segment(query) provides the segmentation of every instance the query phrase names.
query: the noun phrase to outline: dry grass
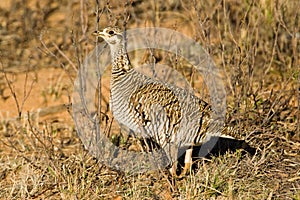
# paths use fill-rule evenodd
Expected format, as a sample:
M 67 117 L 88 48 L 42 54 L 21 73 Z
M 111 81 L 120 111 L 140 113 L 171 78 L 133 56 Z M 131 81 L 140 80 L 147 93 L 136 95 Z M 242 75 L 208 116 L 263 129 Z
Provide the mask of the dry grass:
M 38 0 L 0 2 L 0 64 L 0 139 L 0 199 L 7 199 L 300 199 L 300 89 L 299 61 L 300 51 L 300 29 L 299 14 L 300 4 L 298 0 L 258 1 L 236 1 L 232 0 L 214 1 L 181 1 L 177 0 L 157 1 L 100 2 L 98 14 L 100 21 L 96 24 L 97 2 L 85 0 L 72 1 Z M 197 168 L 189 176 L 179 179 L 169 177 L 166 172 L 150 172 L 131 176 L 115 172 L 100 164 L 85 151 L 77 134 L 67 106 L 60 105 L 69 105 L 73 82 L 79 65 L 83 59 L 95 46 L 95 40 L 90 34 L 94 29 L 117 24 L 121 26 L 125 23 L 128 28 L 151 26 L 169 27 L 190 36 L 200 42 L 213 58 L 217 65 L 224 70 L 224 81 L 226 85 L 228 107 L 227 112 L 226 123 L 236 130 L 232 135 L 237 138 L 244 139 L 257 149 L 256 155 L 251 156 L 238 151 L 196 162 Z

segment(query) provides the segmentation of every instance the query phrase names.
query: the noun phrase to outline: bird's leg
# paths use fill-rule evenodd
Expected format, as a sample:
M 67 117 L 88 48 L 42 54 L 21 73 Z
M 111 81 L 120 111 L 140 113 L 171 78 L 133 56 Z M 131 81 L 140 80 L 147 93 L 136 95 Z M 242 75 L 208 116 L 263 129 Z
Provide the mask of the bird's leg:
M 177 167 L 178 161 L 174 161 L 176 162 L 172 163 L 172 165 L 170 169 L 169 170 L 169 171 L 171 175 L 171 176 L 176 177 L 177 175 L 176 170 L 177 172 Z
M 168 144 L 166 148 L 169 155 L 169 158 L 171 162 L 171 169 L 170 167 L 169 171 L 172 176 L 177 176 L 176 171 L 177 171 L 178 159 L 178 149 L 177 145 L 172 144 Z
M 188 172 L 190 172 L 192 164 L 192 155 L 193 149 L 191 146 L 191 148 L 186 150 L 185 158 L 184 160 L 184 164 L 185 164 L 183 169 L 180 175 L 181 176 L 185 175 Z
M 177 172 L 176 174 L 177 169 L 178 161 L 173 162 L 172 166 L 169 170 L 169 171 L 171 175 L 176 177 L 181 177 L 185 175 L 189 172 L 190 172 L 192 164 L 192 155 L 193 149 L 192 147 L 186 150 L 186 152 L 184 162 L 184 167 L 179 176 L 177 176 Z

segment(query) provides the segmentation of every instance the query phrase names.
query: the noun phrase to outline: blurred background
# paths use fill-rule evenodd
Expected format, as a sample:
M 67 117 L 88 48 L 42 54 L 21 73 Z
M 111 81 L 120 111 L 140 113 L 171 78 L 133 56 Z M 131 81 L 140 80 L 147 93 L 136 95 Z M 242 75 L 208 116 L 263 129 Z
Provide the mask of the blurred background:
M 64 0 L 9 0 L 0 2 L 0 182 L 0 197 L 4 199 L 60 199 L 220 199 L 300 199 L 300 93 L 300 61 L 300 25 L 299 18 L 300 2 L 296 0 L 268 0 L 250 1 L 220 0 L 216 1 L 156 0 L 147 1 L 137 0 L 120 1 Z M 165 171 L 151 172 L 130 177 L 101 165 L 85 151 L 77 135 L 71 113 L 71 99 L 74 81 L 85 57 L 90 53 L 100 41 L 90 34 L 107 26 L 118 26 L 123 29 L 143 27 L 163 27 L 178 31 L 194 39 L 208 52 L 222 73 L 227 95 L 227 105 L 226 126 L 232 127 L 231 136 L 245 140 L 258 150 L 254 156 L 245 155 L 238 151 L 209 159 L 197 161 L 198 168 L 185 178 L 177 179 L 168 176 Z M 135 63 L 139 64 L 155 62 L 170 65 L 182 75 L 200 95 L 204 87 L 201 76 L 183 64 L 172 65 L 174 56 L 160 52 L 151 53 L 146 51 L 130 54 Z M 101 80 L 104 111 L 110 119 L 108 103 L 109 99 L 109 71 Z M 117 125 L 113 125 L 111 138 L 119 143 L 126 143 L 128 139 L 119 132 Z

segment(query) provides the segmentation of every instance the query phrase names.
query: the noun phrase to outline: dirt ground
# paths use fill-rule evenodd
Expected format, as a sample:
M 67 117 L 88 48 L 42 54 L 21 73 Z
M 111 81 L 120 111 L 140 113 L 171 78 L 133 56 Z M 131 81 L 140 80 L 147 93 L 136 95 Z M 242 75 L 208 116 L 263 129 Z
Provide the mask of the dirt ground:
M 76 0 L 71 1 L 63 0 L 11 0 L 0 2 L 0 172 L 0 199 L 7 199 L 300 199 L 300 70 L 300 1 L 296 0 L 287 1 L 283 0 L 273 1 L 262 0 L 256 1 L 237 1 L 233 0 L 213 1 L 187 1 L 183 0 L 151 1 L 132 0 L 124 1 L 100 1 Z M 132 28 L 153 26 L 169 28 L 180 32 L 198 41 L 210 55 L 222 72 L 227 98 L 226 126 L 232 127 L 231 136 L 244 140 L 257 151 L 253 156 L 238 150 L 221 155 L 196 161 L 196 169 L 183 178 L 170 177 L 167 171 L 157 171 L 128 176 L 102 165 L 85 150 L 77 134 L 72 116 L 71 99 L 77 73 L 85 57 L 95 48 L 96 40 L 92 34 L 96 29 L 116 25 L 122 28 L 125 23 L 128 29 Z M 197 89 L 203 87 L 200 76 L 182 67 L 175 68 Z M 102 77 L 104 101 L 108 113 L 109 89 L 109 72 Z M 135 63 L 147 62 L 150 54 L 144 53 L 144 57 L 135 56 Z M 119 129 L 114 122 L 111 137 L 124 138 L 119 133 Z M 166 56 L 160 60 L 170 63 L 171 58 Z

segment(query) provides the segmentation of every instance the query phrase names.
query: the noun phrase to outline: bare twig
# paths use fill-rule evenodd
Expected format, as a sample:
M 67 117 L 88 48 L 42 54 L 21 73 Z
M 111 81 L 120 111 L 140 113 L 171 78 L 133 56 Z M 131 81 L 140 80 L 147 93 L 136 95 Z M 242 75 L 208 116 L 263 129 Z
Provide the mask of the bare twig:
M 65 53 L 61 51 L 59 47 L 53 42 L 52 43 L 52 44 L 61 56 L 62 56 L 67 60 L 74 70 L 76 73 L 78 71 L 76 67 L 76 66 Z
M 21 118 L 22 114 L 22 112 L 24 105 L 30 94 L 33 88 L 34 83 L 36 83 L 36 79 L 33 80 L 30 85 L 29 90 L 28 92 L 27 89 L 28 78 L 29 70 L 29 66 L 27 69 L 25 75 L 25 81 L 23 91 L 23 98 L 21 104 L 19 101 L 17 97 L 17 95 L 12 82 L 9 79 L 6 72 L 4 71 L 2 63 L 1 64 L 1 71 L 4 75 L 5 80 L 9 88 L 11 95 L 12 95 L 16 105 L 18 114 L 18 117 Z
M 101 123 L 102 116 L 101 115 L 101 76 L 99 76 L 98 79 L 97 91 L 95 92 L 98 92 L 97 101 L 98 104 L 97 111 Z M 99 0 L 96 0 L 96 29 L 98 32 L 99 28 L 100 15 L 99 10 L 100 6 L 99 4 Z M 99 60 L 99 54 L 98 43 L 98 39 L 97 37 L 95 38 L 96 42 L 96 50 L 95 48 L 96 54 L 96 68 L 98 72 L 100 71 Z M 100 139 L 99 137 L 100 137 L 98 133 L 96 136 L 96 139 L 97 143 Z M 102 9 L 102 13 L 103 11 L 105 9 Z
M 4 72 L 2 62 L 1 64 L 1 70 L 4 75 L 4 77 L 9 88 L 11 95 L 12 95 L 16 105 L 19 118 L 20 118 L 22 114 L 18 99 L 15 91 L 11 82 L 8 78 L 6 72 Z
M 273 63 L 274 57 L 276 53 L 277 43 L 278 38 L 278 34 L 279 26 L 281 24 L 278 23 L 275 30 L 274 29 L 275 35 L 275 37 L 272 50 L 272 54 L 270 59 L 269 64 L 267 68 L 264 73 L 266 75 L 269 71 L 270 70 Z
M 30 85 L 28 93 L 27 90 L 27 85 L 28 79 L 29 67 L 28 67 L 26 72 L 25 75 L 25 80 L 23 94 L 23 98 L 21 106 L 21 110 L 23 109 L 25 101 L 27 100 L 33 88 L 34 83 L 36 83 L 36 79 L 33 80 Z
M 67 71 L 67 66 L 66 68 L 64 64 L 62 63 L 64 62 L 61 62 L 59 57 L 52 52 L 45 43 L 43 39 L 43 34 L 41 33 L 39 37 L 39 40 L 44 48 L 43 50 L 51 56 L 55 58 L 58 62 L 59 61 L 62 68 L 63 69 L 66 71 Z M 77 72 L 77 70 L 75 64 L 64 54 L 54 42 L 52 42 L 52 44 L 65 59 L 66 59 L 76 72 Z M 67 73 L 67 74 L 69 78 L 72 83 L 74 82 L 73 79 L 69 73 Z

